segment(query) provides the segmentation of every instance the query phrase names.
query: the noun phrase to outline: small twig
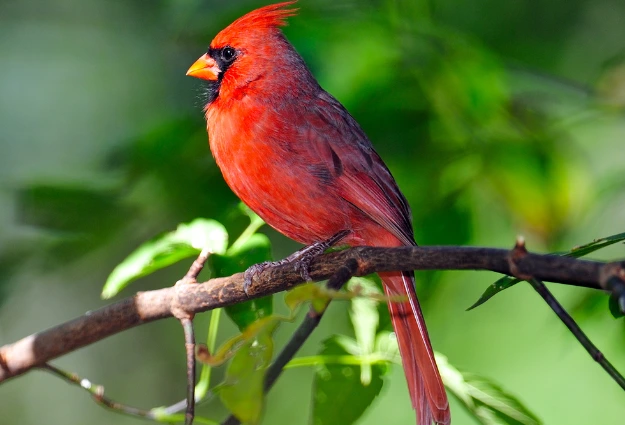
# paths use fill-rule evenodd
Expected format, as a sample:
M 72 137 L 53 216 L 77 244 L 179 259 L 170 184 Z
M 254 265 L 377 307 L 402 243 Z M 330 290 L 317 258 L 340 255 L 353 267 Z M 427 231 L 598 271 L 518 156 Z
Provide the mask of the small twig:
M 515 246 L 509 256 L 510 269 L 513 275 L 518 278 L 529 282 L 536 291 L 544 300 L 581 344 L 595 361 L 601 365 L 608 374 L 621 388 L 625 390 L 625 379 L 614 367 L 585 334 L 578 325 L 557 300 L 542 281 L 526 273 L 522 273 L 518 270 L 517 263 L 529 254 L 526 249 L 524 239 L 518 238 Z M 610 269 L 615 267 L 607 267 Z
M 185 419 L 185 425 L 191 425 L 193 424 L 195 405 L 195 377 L 196 371 L 195 348 L 195 341 L 193 325 L 193 321 L 190 319 L 181 319 L 180 321 L 184 330 L 186 355 L 187 373 L 187 393 Z
M 625 379 L 608 360 L 603 354 L 590 340 L 581 329 L 570 315 L 566 311 L 547 288 L 543 282 L 537 279 L 534 278 L 527 280 L 532 286 L 541 296 L 565 325 L 577 339 L 595 361 L 601 365 L 608 374 L 621 388 L 625 390 Z
M 204 364 L 197 384 L 195 390 L 195 402 L 196 406 L 201 403 L 209 401 L 215 394 L 209 389 L 210 378 L 212 369 L 210 365 Z M 220 320 L 221 313 L 221 309 L 216 309 L 211 312 L 211 316 L 206 345 L 198 344 L 196 355 L 198 358 L 203 351 L 207 354 L 214 351 L 216 342 L 217 332 Z M 164 412 L 171 415 L 184 410 L 187 404 L 186 398 L 180 401 L 164 408 L 163 409 Z
M 131 416 L 149 419 L 157 419 L 152 411 L 140 409 L 122 404 L 114 401 L 104 395 L 104 387 L 100 385 L 95 385 L 88 380 L 80 377 L 77 374 L 64 371 L 50 364 L 44 364 L 40 369 L 47 371 L 73 385 L 75 385 L 81 388 L 90 394 L 96 403 L 106 408 Z
M 192 264 L 185 276 L 184 279 L 197 282 L 197 278 L 199 274 L 203 269 L 208 258 L 210 254 L 209 250 L 205 248 L 201 252 L 194 262 Z
M 48 372 L 72 385 L 79 387 L 91 395 L 92 399 L 99 405 L 112 411 L 134 417 L 142 418 L 159 422 L 166 422 L 170 423 L 182 421 L 186 417 L 176 413 L 184 410 L 187 404 L 187 399 L 183 400 L 171 406 L 154 408 L 149 410 L 146 410 L 119 403 L 105 396 L 103 386 L 91 383 L 88 379 L 82 378 L 75 373 L 68 372 L 60 369 L 50 364 L 44 364 L 40 369 Z M 207 425 L 218 425 L 218 422 L 202 417 L 195 416 L 195 422 Z
M 187 373 L 186 409 L 185 414 L 185 425 L 192 425 L 195 413 L 195 389 L 196 375 L 195 340 L 193 322 L 194 313 L 186 310 L 177 297 L 173 301 L 172 310 L 173 314 L 180 322 L 183 328 L 184 333 L 186 357 Z M 197 258 L 192 264 L 188 271 L 182 280 L 176 283 L 176 290 L 185 285 L 190 285 L 197 284 L 197 277 L 204 267 L 210 253 L 207 249 L 203 249 Z
M 171 405 L 164 408 L 163 407 L 163 411 L 167 414 L 168 414 L 172 415 L 182 411 L 185 410 L 188 405 L 188 399 L 184 399 Z
M 289 361 L 290 362 L 320 322 L 330 302 L 329 298 L 325 305 L 321 308 L 317 310 L 311 306 L 309 311 L 300 325 L 271 365 L 267 370 L 264 383 L 264 389 L 266 393 L 271 389 Z M 327 281 L 326 288 L 333 290 L 338 290 L 355 274 L 358 269 L 358 264 L 356 260 L 352 259 L 348 259 L 346 263 L 338 269 L 334 275 Z M 237 425 L 241 423 L 234 415 L 230 415 L 221 425 Z

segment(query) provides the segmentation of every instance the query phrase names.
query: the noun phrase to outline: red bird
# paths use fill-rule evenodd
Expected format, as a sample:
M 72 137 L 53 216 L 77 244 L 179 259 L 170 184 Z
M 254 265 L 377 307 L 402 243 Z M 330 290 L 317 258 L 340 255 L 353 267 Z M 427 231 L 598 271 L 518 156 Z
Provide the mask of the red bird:
M 313 246 L 312 252 L 319 252 L 340 239 L 353 246 L 370 246 L 391 247 L 415 245 L 409 206 L 391 174 L 356 121 L 336 99 L 321 88 L 301 57 L 279 29 L 297 11 L 287 7 L 295 2 L 291 1 L 257 9 L 236 20 L 214 38 L 207 52 L 192 65 L 187 74 L 208 81 L 208 102 L 205 108 L 210 147 L 228 185 L 246 204 L 275 229 L 300 243 Z M 417 424 L 450 424 L 450 414 L 445 390 L 439 374 L 415 290 L 413 273 L 407 272 L 380 273 L 387 295 L 407 295 L 407 301 L 388 303 L 399 346 L 413 406 L 417 413 Z M 305 264 L 302 270 L 304 277 L 307 273 Z

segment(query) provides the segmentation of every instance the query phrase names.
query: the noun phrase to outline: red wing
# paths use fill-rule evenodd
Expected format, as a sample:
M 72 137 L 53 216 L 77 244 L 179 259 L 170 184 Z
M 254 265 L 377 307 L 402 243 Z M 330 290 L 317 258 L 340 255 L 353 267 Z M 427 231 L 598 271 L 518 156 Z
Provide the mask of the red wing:
M 379 156 L 358 124 L 338 101 L 326 92 L 321 92 L 314 109 L 315 121 L 312 127 L 315 135 L 309 139 L 325 162 L 326 166 L 333 172 L 339 195 L 349 203 L 400 239 L 405 245 L 414 245 L 410 208 L 390 172 Z

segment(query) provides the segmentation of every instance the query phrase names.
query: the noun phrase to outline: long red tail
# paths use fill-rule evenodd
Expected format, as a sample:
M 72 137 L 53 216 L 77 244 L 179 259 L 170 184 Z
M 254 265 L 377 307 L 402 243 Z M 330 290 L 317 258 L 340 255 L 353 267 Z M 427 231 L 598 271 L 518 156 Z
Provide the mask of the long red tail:
M 434 357 L 433 352 L 419 303 L 416 296 L 413 273 L 404 272 L 380 273 L 387 295 L 408 295 L 408 301 L 400 302 L 389 302 L 388 306 L 396 335 L 413 406 L 417 413 L 417 425 L 431 425 L 433 421 L 438 424 L 450 424 L 450 418 L 449 405 L 445 391 Z

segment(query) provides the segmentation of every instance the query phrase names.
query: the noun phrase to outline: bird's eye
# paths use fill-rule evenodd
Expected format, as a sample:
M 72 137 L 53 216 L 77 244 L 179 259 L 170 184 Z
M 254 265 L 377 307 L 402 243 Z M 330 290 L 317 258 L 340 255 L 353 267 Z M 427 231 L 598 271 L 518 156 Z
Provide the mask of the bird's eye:
M 226 47 L 222 49 L 221 53 L 221 57 L 224 62 L 228 63 L 232 62 L 235 58 L 236 56 L 236 52 L 234 48 L 230 47 Z

